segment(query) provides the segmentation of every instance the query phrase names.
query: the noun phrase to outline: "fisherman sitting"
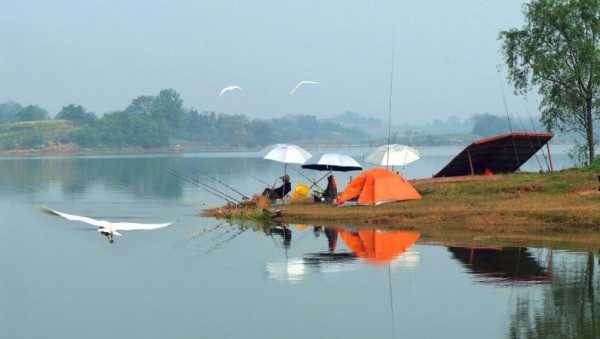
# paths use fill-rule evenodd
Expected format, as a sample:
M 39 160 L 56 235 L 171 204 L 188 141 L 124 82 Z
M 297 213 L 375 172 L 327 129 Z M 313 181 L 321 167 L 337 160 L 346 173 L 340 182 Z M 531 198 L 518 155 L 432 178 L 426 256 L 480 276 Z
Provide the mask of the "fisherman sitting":
M 266 197 L 270 200 L 273 201 L 279 199 L 283 199 L 291 190 L 291 183 L 289 175 L 285 175 L 279 179 L 283 181 L 282 185 L 276 188 L 267 188 L 263 191 L 262 195 Z
M 314 201 L 318 203 L 334 203 L 337 197 L 337 184 L 334 176 L 330 174 L 327 178 L 328 183 L 326 189 L 322 192 L 315 192 L 313 195 Z

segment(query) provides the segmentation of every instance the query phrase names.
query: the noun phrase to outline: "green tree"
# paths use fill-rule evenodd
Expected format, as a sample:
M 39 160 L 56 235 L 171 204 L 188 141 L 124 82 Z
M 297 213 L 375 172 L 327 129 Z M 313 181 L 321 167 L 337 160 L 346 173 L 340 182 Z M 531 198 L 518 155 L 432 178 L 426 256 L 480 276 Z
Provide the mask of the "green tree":
M 179 127 L 183 117 L 183 101 L 175 90 L 171 89 L 162 89 L 159 93 L 153 100 L 152 104 L 151 115 L 156 119 L 163 119 L 171 129 L 175 130 Z
M 36 105 L 27 105 L 17 112 L 16 117 L 17 121 L 30 121 L 43 120 L 47 120 L 49 116 L 46 110 Z
M 7 123 L 14 122 L 17 120 L 16 115 L 23 107 L 19 104 L 15 102 L 10 101 L 0 104 L 0 123 Z
M 70 104 L 71 105 L 64 106 L 58 114 L 57 113 L 56 119 L 59 119 L 72 121 L 77 124 L 88 124 L 93 122 L 96 120 L 96 116 L 92 113 L 88 113 L 83 106 Z
M 137 98 L 133 99 L 130 105 L 126 108 L 126 112 L 132 114 L 150 115 L 152 111 L 155 98 L 154 96 L 138 96 Z
M 541 105 L 542 121 L 549 130 L 556 128 L 562 131 L 573 131 L 581 135 L 586 142 L 588 164 L 594 157 L 595 140 L 593 127 L 594 121 L 598 116 L 598 108 L 600 104 L 600 53 L 598 46 L 600 35 L 600 0 L 532 0 L 524 6 L 525 23 L 523 27 L 500 32 L 500 38 L 503 42 L 504 59 L 508 67 L 508 77 L 513 84 L 517 93 L 525 93 L 530 85 L 536 87 L 542 97 Z
M 471 119 L 473 125 L 471 133 L 479 136 L 486 137 L 506 132 L 509 130 L 507 120 L 496 115 L 488 113 L 474 115 Z

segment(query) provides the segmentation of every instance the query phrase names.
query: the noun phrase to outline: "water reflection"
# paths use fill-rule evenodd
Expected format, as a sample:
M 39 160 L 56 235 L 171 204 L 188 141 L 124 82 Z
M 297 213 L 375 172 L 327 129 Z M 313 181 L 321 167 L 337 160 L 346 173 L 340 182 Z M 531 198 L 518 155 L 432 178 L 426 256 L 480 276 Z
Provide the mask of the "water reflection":
M 301 281 L 308 273 L 332 273 L 358 269 L 362 263 L 377 265 L 389 264 L 394 267 L 415 268 L 419 262 L 419 257 L 416 251 L 406 252 L 419 238 L 419 233 L 413 232 L 367 229 L 357 229 L 341 227 L 312 226 L 314 239 L 324 238 L 327 246 L 327 251 L 303 253 L 300 257 L 288 258 L 286 254 L 286 260 L 273 261 L 266 263 L 266 270 L 268 277 L 276 280 Z M 292 226 L 270 226 L 263 229 L 266 235 L 278 234 L 283 240 L 283 246 L 286 250 L 291 246 L 292 232 Z M 308 226 L 300 225 L 299 230 L 305 230 Z M 341 239 L 342 246 L 338 246 L 338 239 Z
M 594 253 L 590 252 L 586 254 L 559 253 L 558 258 L 554 258 L 552 284 L 544 287 L 540 297 L 534 294 L 520 295 L 516 300 L 510 322 L 509 333 L 509 338 L 600 338 L 600 315 L 598 311 L 598 301 L 596 297 L 600 291 L 600 280 Z
M 183 183 L 179 180 L 166 174 L 168 169 L 177 165 L 178 158 L 169 159 L 161 158 L 77 158 L 73 159 L 16 159 L 0 161 L 0 170 L 3 174 L 0 178 L 0 186 L 7 188 L 11 187 L 17 192 L 35 193 L 48 191 L 53 184 L 58 184 L 64 196 L 81 197 L 96 184 L 101 184 L 128 192 L 138 197 L 149 196 L 160 196 L 170 198 L 181 196 Z
M 519 247 L 471 247 L 449 246 L 448 251 L 452 254 L 453 258 L 460 262 L 466 268 L 469 273 L 473 274 L 478 282 L 499 284 L 530 283 L 549 283 L 552 277 L 551 273 L 531 254 L 527 248 Z M 542 259 L 546 261 L 545 266 L 551 265 L 551 252 L 549 255 Z

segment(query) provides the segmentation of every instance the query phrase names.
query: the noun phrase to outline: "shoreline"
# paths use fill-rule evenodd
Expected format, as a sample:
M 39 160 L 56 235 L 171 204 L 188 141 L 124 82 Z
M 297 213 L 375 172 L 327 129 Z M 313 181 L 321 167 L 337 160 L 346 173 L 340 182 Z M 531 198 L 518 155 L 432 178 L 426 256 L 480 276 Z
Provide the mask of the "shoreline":
M 190 147 L 183 144 L 183 151 L 176 151 L 173 147 L 151 148 L 146 149 L 139 147 L 109 148 L 83 148 L 73 144 L 54 144 L 44 148 L 0 150 L 0 157 L 9 158 L 21 158 L 55 156 L 82 156 L 113 155 L 133 155 L 166 154 L 180 155 L 197 153 L 236 152 L 259 152 L 263 147 L 212 146 L 206 146 L 194 145 Z M 313 150 L 339 148 L 346 149 L 355 149 L 375 147 L 378 144 L 300 144 L 302 147 Z M 444 145 L 421 145 L 415 147 L 460 147 L 463 145 L 451 144 Z M 551 146 L 570 146 L 567 144 L 555 144 Z
M 498 175 L 494 180 L 415 183 L 415 187 L 423 196 L 423 200 L 392 203 L 376 206 L 339 207 L 328 205 L 306 203 L 272 206 L 264 211 L 255 207 L 237 208 L 219 208 L 204 210 L 201 215 L 229 221 L 233 223 L 247 221 L 286 224 L 302 224 L 330 226 L 342 226 L 409 230 L 421 232 L 425 236 L 437 239 L 452 238 L 462 235 L 461 241 L 483 243 L 502 240 L 550 243 L 566 243 L 593 248 L 600 248 L 600 196 L 596 174 L 581 170 L 566 170 L 547 174 L 520 173 L 516 174 Z

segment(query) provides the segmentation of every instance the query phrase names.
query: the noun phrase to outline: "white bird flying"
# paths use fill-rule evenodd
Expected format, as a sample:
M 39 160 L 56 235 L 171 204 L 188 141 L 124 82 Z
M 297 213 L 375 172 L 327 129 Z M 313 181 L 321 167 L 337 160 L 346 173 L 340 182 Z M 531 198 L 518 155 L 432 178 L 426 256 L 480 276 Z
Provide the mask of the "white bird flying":
M 63 213 L 49 208 L 43 208 L 44 212 L 64 218 L 70 221 L 77 221 L 89 224 L 97 227 L 97 231 L 108 238 L 111 243 L 113 242 L 113 235 L 122 236 L 122 235 L 119 231 L 148 230 L 152 230 L 166 227 L 172 225 L 173 222 L 158 224 L 144 224 L 134 223 L 112 222 L 104 220 L 98 220 L 91 218 L 80 216 Z
M 293 95 L 296 91 L 297 90 L 304 85 L 316 85 L 320 84 L 320 82 L 307 80 L 302 80 L 304 81 L 300 81 L 289 93 L 291 95 Z
M 225 87 L 220 91 L 219 96 L 219 97 L 230 91 L 232 91 L 237 90 L 242 91 L 242 89 L 241 87 L 236 85 L 234 85 Z

